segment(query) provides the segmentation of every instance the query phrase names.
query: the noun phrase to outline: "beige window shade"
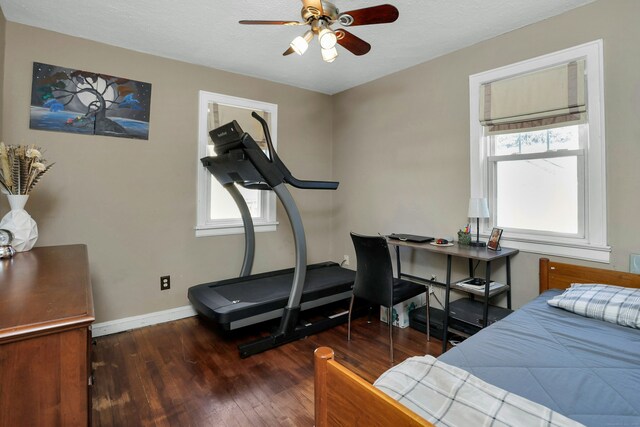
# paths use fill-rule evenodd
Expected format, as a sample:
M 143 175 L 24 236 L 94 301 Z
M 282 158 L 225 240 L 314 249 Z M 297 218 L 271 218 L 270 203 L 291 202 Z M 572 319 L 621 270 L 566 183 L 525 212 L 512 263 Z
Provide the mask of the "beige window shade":
M 577 60 L 558 66 L 489 83 L 483 84 L 480 89 L 480 122 L 490 134 L 521 129 L 531 130 L 550 127 L 563 123 L 567 124 L 584 122 L 586 115 L 586 91 L 585 60 Z

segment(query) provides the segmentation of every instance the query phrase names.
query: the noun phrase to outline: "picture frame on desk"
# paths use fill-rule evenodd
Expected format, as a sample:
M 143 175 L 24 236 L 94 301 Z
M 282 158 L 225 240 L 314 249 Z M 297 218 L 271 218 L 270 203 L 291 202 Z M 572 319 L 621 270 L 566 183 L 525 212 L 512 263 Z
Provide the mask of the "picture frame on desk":
M 495 228 L 493 228 L 489 240 L 487 244 L 487 249 L 490 250 L 497 251 L 501 250 L 499 242 L 503 231 L 503 229 Z

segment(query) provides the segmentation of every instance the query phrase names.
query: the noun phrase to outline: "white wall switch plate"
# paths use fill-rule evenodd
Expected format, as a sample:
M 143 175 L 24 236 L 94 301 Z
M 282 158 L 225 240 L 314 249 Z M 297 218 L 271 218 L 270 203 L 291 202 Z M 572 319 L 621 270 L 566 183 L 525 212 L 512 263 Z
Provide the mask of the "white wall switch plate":
M 640 274 L 640 254 L 630 254 L 630 263 L 629 261 L 630 267 L 630 272 L 633 273 Z

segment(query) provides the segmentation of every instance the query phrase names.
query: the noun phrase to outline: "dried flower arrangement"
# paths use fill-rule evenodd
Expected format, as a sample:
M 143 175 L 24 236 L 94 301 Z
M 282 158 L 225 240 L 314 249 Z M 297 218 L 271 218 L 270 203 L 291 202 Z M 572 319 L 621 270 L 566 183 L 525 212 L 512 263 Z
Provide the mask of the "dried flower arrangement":
M 42 149 L 33 145 L 29 146 L 11 145 L 7 146 L 3 143 L 0 143 L 0 190 L 4 193 L 14 195 L 28 195 L 40 179 L 54 164 L 46 165 L 46 160 L 42 158 Z

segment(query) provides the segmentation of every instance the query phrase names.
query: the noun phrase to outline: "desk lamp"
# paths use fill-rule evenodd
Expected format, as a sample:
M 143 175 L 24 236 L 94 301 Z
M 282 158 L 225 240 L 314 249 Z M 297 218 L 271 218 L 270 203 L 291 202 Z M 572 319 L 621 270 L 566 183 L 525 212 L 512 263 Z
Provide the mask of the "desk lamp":
M 489 212 L 487 200 L 486 198 L 470 198 L 469 202 L 468 215 L 469 218 L 476 218 L 476 241 L 471 241 L 469 246 L 476 247 L 485 247 L 487 243 L 479 241 L 479 218 L 489 218 Z

